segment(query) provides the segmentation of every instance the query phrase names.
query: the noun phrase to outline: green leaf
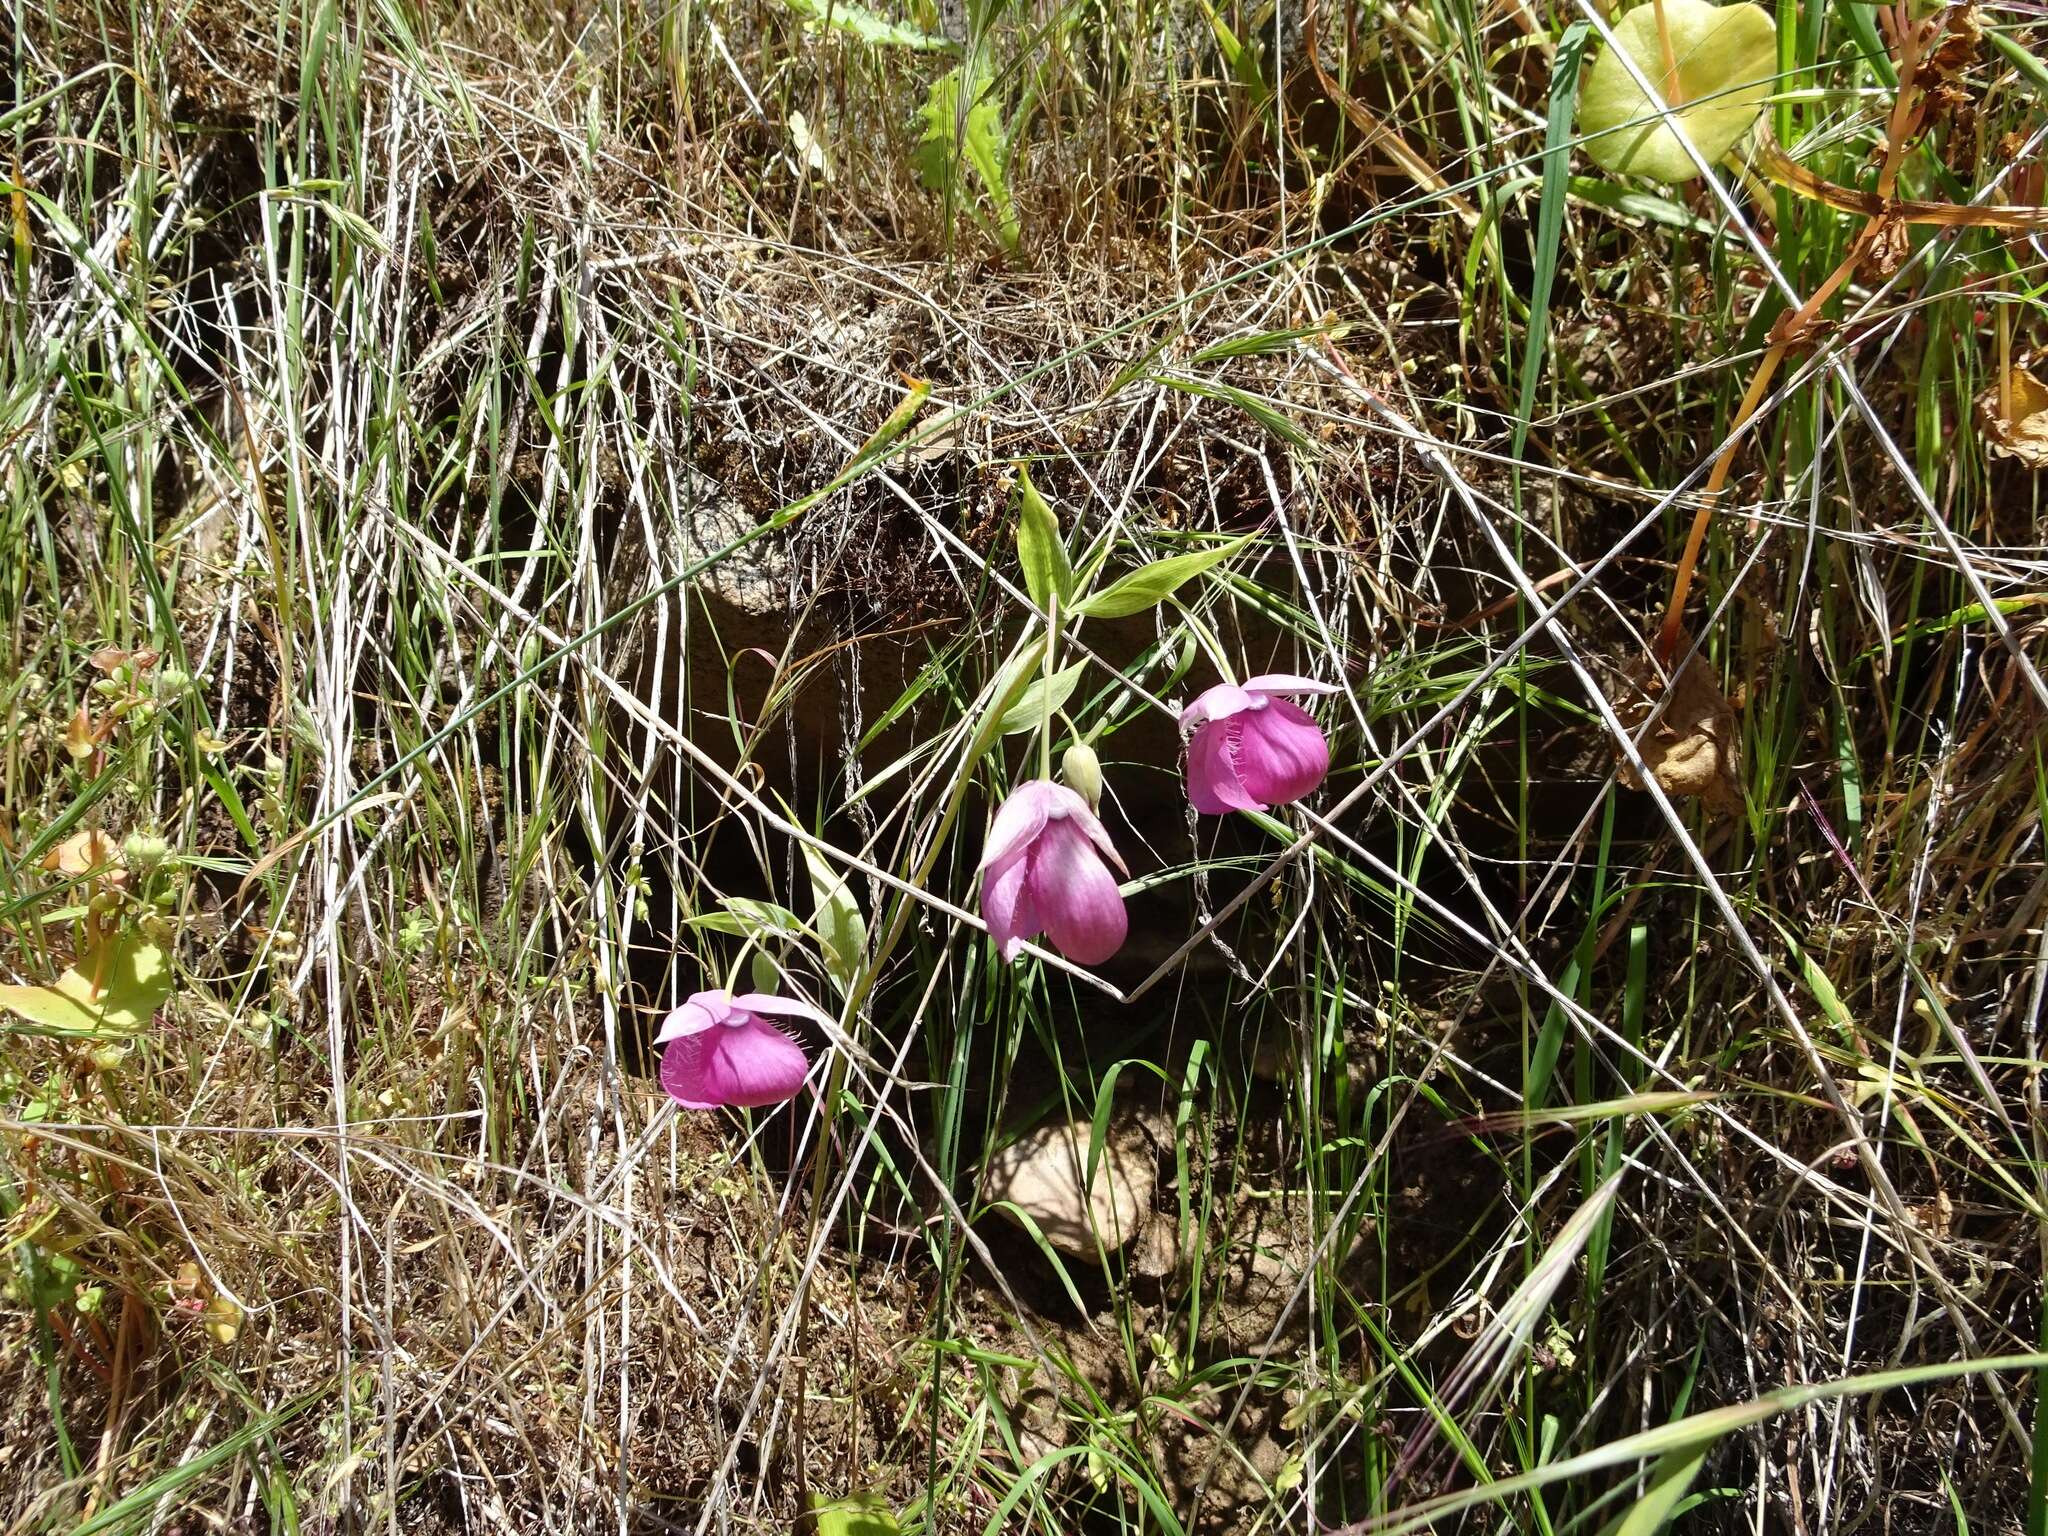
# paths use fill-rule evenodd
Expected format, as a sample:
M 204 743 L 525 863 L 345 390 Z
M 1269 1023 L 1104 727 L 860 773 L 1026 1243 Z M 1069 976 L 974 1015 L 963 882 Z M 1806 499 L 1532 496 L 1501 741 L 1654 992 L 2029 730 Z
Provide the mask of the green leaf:
M 1688 1491 L 1714 1442 L 1708 1441 L 1693 1447 L 1674 1449 L 1660 1458 L 1651 1472 L 1645 1493 L 1626 1511 L 1606 1528 L 1601 1536 L 1655 1536 L 1666 1528 Z
M 1268 356 L 1291 350 L 1297 341 L 1314 338 L 1343 339 L 1351 327 L 1338 322 L 1327 320 L 1316 325 L 1279 329 L 1228 339 L 1207 346 L 1196 352 L 1190 360 L 1195 365 L 1236 358 Z
M 1028 594 L 1039 609 L 1049 609 L 1055 595 L 1063 609 L 1071 600 L 1073 588 L 1073 571 L 1063 543 L 1057 517 L 1035 488 L 1027 470 L 1020 469 L 1018 485 L 1019 517 L 1017 536 L 1018 555 Z
M 1680 136 L 1681 131 L 1709 166 L 1724 157 L 1749 130 L 1772 89 L 1779 69 L 1773 17 L 1758 5 L 1745 3 L 1717 7 L 1704 0 L 1661 0 L 1676 69 L 1676 88 L 1667 82 L 1663 46 L 1659 36 L 1657 0 L 1646 0 L 1613 25 L 1616 44 L 1677 111 L 1665 120 L 1611 47 L 1594 64 L 1581 92 L 1580 124 L 1589 157 L 1609 171 L 1680 184 L 1700 175 Z
M 1197 0 L 1198 7 L 1203 12 L 1231 75 L 1248 94 L 1255 105 L 1262 107 L 1271 95 L 1271 89 L 1261 74 L 1255 53 L 1244 45 L 1208 0 Z
M 1855 1023 L 1825 970 L 1786 931 L 1785 940 L 1800 968 L 1801 978 L 1810 995 L 1844 1042 L 1853 1047 L 1856 1039 Z
M 0 986 L 0 1009 L 27 1022 L 25 1033 L 68 1035 L 130 1035 L 148 1026 L 171 992 L 172 978 L 168 959 L 162 949 L 132 933 L 121 935 L 85 953 L 51 985 Z
M 814 1493 L 809 1496 L 809 1508 L 816 1536 L 900 1536 L 900 1526 L 887 1504 L 879 1495 L 868 1493 L 853 1493 L 834 1500 Z
M 1517 411 L 1513 432 L 1513 457 L 1521 458 L 1534 410 L 1550 323 L 1549 306 L 1560 247 L 1569 180 L 1568 144 L 1584 54 L 1591 33 L 1588 22 L 1572 22 L 1559 41 L 1553 64 L 1527 328 L 1521 365 Z
M 147 1518 L 150 1510 L 201 1482 L 215 1467 L 239 1457 L 253 1445 L 269 1440 L 279 1429 L 320 1404 L 332 1402 L 337 1392 L 350 1390 L 346 1378 L 340 1382 L 330 1381 L 266 1413 L 252 1414 L 239 1427 L 115 1501 L 70 1531 L 69 1536 L 88 1536 L 118 1528 L 137 1529 Z
M 998 729 L 998 735 L 1011 735 L 1035 729 L 1054 711 L 1060 709 L 1075 690 L 1086 665 L 1083 661 L 1056 672 L 1049 678 L 1041 677 L 1032 682 L 1003 716 Z
M 923 125 L 914 158 L 922 181 L 928 189 L 948 193 L 970 208 L 973 202 L 958 172 L 963 163 L 971 167 L 994 209 L 993 233 L 1006 252 L 1016 252 L 1020 236 L 1019 215 L 1008 184 L 1004 129 L 998 109 L 985 90 L 972 88 L 961 68 L 953 68 L 934 81 L 918 115 Z
M 1711 222 L 1695 215 L 1667 197 L 1593 177 L 1572 176 L 1568 184 L 1571 197 L 1576 200 L 1665 227 L 1709 235 L 1715 231 Z
M 841 0 L 784 0 L 790 9 L 803 18 L 811 30 L 830 27 L 871 45 L 927 52 L 952 51 L 956 46 L 950 38 L 925 32 L 891 20 L 863 6 L 845 3 Z
M 1156 607 L 1187 581 L 1233 556 L 1255 536 L 1245 535 L 1215 547 L 1152 562 L 1124 576 L 1105 589 L 1081 601 L 1074 611 L 1092 619 L 1125 617 Z
M 816 905 L 814 923 L 822 944 L 827 970 L 844 991 L 851 988 L 864 959 L 868 939 L 864 919 L 844 874 L 808 843 L 803 849 Z
M 1308 434 L 1267 401 L 1237 387 L 1212 381 L 1198 381 L 1165 374 L 1155 375 L 1159 383 L 1186 394 L 1218 400 L 1233 405 L 1248 414 L 1271 434 L 1305 451 L 1314 445 Z
M 748 937 L 764 931 L 787 937 L 799 937 L 809 932 L 807 925 L 793 912 L 774 903 L 735 897 L 722 899 L 723 912 L 700 914 L 686 920 L 684 926 Z

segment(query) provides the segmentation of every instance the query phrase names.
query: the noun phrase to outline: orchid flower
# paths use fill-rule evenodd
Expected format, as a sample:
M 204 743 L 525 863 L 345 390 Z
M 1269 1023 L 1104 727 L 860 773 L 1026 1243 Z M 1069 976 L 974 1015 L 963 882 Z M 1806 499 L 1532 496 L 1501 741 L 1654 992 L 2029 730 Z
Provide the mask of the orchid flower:
M 800 1089 L 808 1073 L 808 1059 L 795 1040 L 767 1020 L 769 1016 L 806 1018 L 829 1028 L 834 1021 L 819 1009 L 799 1000 L 755 992 L 735 997 L 721 988 L 696 993 L 667 1016 L 655 1042 L 666 1045 L 660 1072 L 663 1089 L 684 1108 L 762 1107 L 786 1101 Z
M 1180 714 L 1181 729 L 1193 733 L 1188 750 L 1187 788 L 1195 811 L 1206 814 L 1261 809 L 1298 800 L 1313 791 L 1327 774 L 1330 758 L 1327 740 L 1315 720 L 1285 696 L 1336 692 L 1335 686 L 1292 675 L 1266 674 L 1237 685 L 1224 684 L 1208 689 Z
M 1063 955 L 1082 965 L 1097 965 L 1113 956 L 1127 937 L 1128 919 L 1112 867 L 1127 873 L 1101 822 L 1080 794 L 1046 778 L 1022 784 L 1006 799 L 994 818 L 981 866 L 981 906 L 990 933 L 1005 961 L 1015 959 L 1024 940 L 1044 932 Z

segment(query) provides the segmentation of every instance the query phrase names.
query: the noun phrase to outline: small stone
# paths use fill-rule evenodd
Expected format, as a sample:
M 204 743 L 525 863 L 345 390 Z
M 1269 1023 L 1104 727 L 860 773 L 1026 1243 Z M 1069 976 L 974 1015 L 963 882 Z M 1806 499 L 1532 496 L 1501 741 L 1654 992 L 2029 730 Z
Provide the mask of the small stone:
M 1086 1178 L 1092 1126 L 1087 1120 L 1074 1120 L 1042 1126 L 1000 1151 L 988 1166 L 984 1197 L 1008 1219 L 1018 1222 L 1018 1211 L 1028 1216 L 1051 1247 L 1071 1257 L 1094 1259 L 1099 1251 L 1115 1252 L 1140 1234 L 1152 1205 L 1157 1183 L 1156 1155 L 1142 1126 L 1127 1121 L 1107 1126 L 1091 1183 Z
M 1154 1212 L 1145 1220 L 1130 1262 L 1132 1271 L 1145 1278 L 1156 1280 L 1167 1278 L 1177 1271 L 1180 1259 L 1178 1224 L 1171 1215 Z
M 1643 679 L 1641 696 L 1626 701 L 1620 712 L 1624 724 L 1633 730 L 1651 713 L 1657 692 L 1669 693 L 1662 716 L 1637 747 L 1645 765 L 1666 795 L 1701 797 L 1710 807 L 1730 812 L 1741 804 L 1738 771 L 1739 727 L 1736 718 L 1737 703 L 1725 696 L 1704 657 L 1695 654 L 1665 686 L 1650 678 Z M 1618 770 L 1621 783 L 1634 790 L 1644 787 L 1632 768 L 1624 763 Z

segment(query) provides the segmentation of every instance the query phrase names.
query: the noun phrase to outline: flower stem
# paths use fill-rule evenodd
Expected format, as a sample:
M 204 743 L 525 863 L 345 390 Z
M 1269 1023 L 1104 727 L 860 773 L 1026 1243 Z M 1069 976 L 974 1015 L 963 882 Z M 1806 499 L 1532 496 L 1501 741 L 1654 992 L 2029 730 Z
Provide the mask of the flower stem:
M 1055 705 L 1053 690 L 1059 634 L 1059 598 L 1056 592 L 1049 597 L 1047 611 L 1047 638 L 1045 650 L 1039 740 L 1039 777 L 1048 781 L 1052 778 L 1051 749 Z
M 1686 104 L 1673 42 L 1663 0 L 1653 0 L 1656 25 L 1664 73 L 1660 88 L 1666 104 L 1674 110 Z
M 1214 665 L 1222 682 L 1235 684 L 1234 671 L 1216 636 L 1194 612 L 1176 599 L 1171 598 L 1198 644 Z
M 1869 244 L 1883 225 L 1883 220 L 1874 217 L 1851 243 L 1841 263 L 1796 311 L 1773 326 L 1773 341 L 1761 359 L 1730 428 L 1729 439 L 1714 464 L 1701 494 L 1700 504 L 1674 574 L 1672 593 L 1652 652 L 1659 663 L 1668 666 L 1677 652 L 1686 600 L 1715 507 L 1732 468 L 1742 432 L 1759 409 L 1771 381 L 1792 346 L 1807 332 L 1830 298 L 1856 271 Z

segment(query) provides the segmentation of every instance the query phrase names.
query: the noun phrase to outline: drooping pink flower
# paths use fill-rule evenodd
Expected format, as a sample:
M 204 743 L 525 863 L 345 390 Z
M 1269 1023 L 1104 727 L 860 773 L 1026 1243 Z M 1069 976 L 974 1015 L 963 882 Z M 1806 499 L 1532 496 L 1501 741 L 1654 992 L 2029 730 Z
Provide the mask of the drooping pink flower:
M 981 866 L 983 916 L 1004 960 L 1015 959 L 1023 941 L 1044 931 L 1063 955 L 1083 965 L 1101 964 L 1117 952 L 1127 935 L 1127 914 L 1112 868 L 1126 870 L 1103 826 L 1079 793 L 1048 780 L 1033 780 L 1014 790 L 996 813 Z
M 660 1072 L 661 1083 L 670 1096 L 685 1108 L 762 1107 L 792 1098 L 807 1077 L 808 1061 L 800 1046 L 764 1016 L 802 1017 L 830 1026 L 832 1019 L 808 1003 L 758 992 L 734 997 L 721 988 L 694 994 L 667 1017 L 655 1041 L 666 1046 Z
M 1187 788 L 1195 810 L 1206 815 L 1267 808 L 1300 799 L 1321 784 L 1331 762 L 1327 740 L 1315 720 L 1285 695 L 1333 693 L 1335 686 L 1296 676 L 1268 673 L 1238 685 L 1224 684 L 1207 690 L 1180 714 L 1181 729 L 1193 733 L 1188 750 Z

